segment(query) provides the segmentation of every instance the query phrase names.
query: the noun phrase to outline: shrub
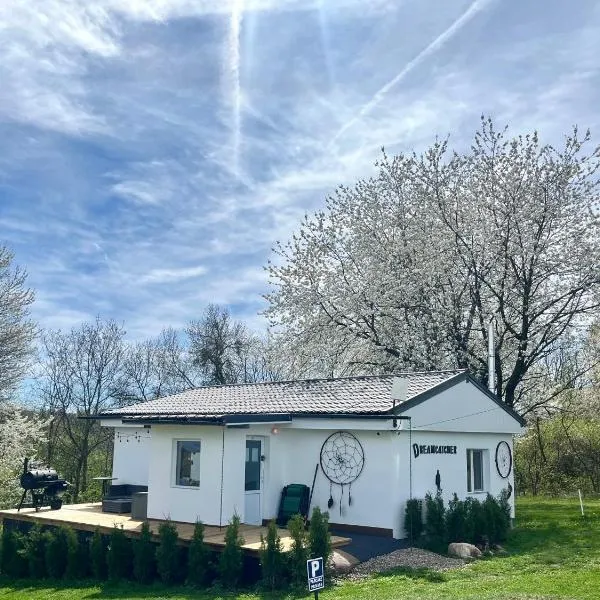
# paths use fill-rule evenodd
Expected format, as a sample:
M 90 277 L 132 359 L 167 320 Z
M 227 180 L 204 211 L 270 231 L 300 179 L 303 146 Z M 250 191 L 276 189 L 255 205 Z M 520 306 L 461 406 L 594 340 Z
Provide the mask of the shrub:
M 511 506 L 509 500 L 509 491 L 504 489 L 500 493 L 498 501 L 500 510 L 500 538 L 496 541 L 500 542 L 505 541 L 511 528 Z
M 91 574 L 90 539 L 89 535 L 80 531 L 76 531 L 78 541 L 77 548 L 77 578 L 88 578 Z
M 187 583 L 193 586 L 200 587 L 206 585 L 208 579 L 209 553 L 206 545 L 204 541 L 204 524 L 200 521 L 196 521 L 193 535 L 188 552 L 188 562 Z
M 50 530 L 45 533 L 46 538 L 45 549 L 45 560 L 46 570 L 49 577 L 57 579 L 62 578 L 66 572 L 67 562 L 67 541 L 64 527 L 60 527 L 53 530 Z
M 24 557 L 27 562 L 29 578 L 42 578 L 46 576 L 45 551 L 46 537 L 39 523 L 35 523 L 28 533 L 24 540 L 23 550 Z
M 133 573 L 136 580 L 141 583 L 150 583 L 153 579 L 155 572 L 155 547 L 152 540 L 152 536 L 148 522 L 144 521 L 141 528 L 140 537 L 133 541 L 133 556 L 134 562 L 133 569 Z
M 436 552 L 445 551 L 446 542 L 445 519 L 445 509 L 443 499 L 441 493 L 437 492 L 434 498 L 431 493 L 427 493 L 425 498 L 426 506 L 426 516 L 425 527 L 426 541 L 428 548 Z
M 423 530 L 422 507 L 422 501 L 419 499 L 411 499 L 406 502 L 405 517 L 405 530 L 411 541 L 417 540 L 421 537 Z
M 503 491 L 497 499 L 489 494 L 483 504 L 483 509 L 485 516 L 486 534 L 490 544 L 496 544 L 503 541 L 507 538 L 508 532 L 510 528 L 510 505 L 505 491 Z
M 244 541 L 240 534 L 240 519 L 238 515 L 234 515 L 226 530 L 225 537 L 225 547 L 221 553 L 218 568 L 220 579 L 224 587 L 231 588 L 235 588 L 241 579 L 243 567 L 243 562 L 242 545 Z
M 292 541 L 292 545 L 288 556 L 290 576 L 292 583 L 297 586 L 304 586 L 306 583 L 306 562 L 309 556 L 308 549 L 308 540 L 303 517 L 299 514 L 295 514 L 289 521 L 287 525 Z
M 65 527 L 63 531 L 65 542 L 67 555 L 66 556 L 66 562 L 65 577 L 68 579 L 77 579 L 83 575 L 84 566 L 81 562 L 80 544 L 76 533 L 71 527 Z
M 469 535 L 467 542 L 478 545 L 485 545 L 488 529 L 486 516 L 481 502 L 474 498 L 469 497 L 465 502 L 465 517 L 467 525 L 466 530 Z
M 28 571 L 28 564 L 24 554 L 24 536 L 18 532 L 4 527 L 2 531 L 2 543 L 0 565 L 0 572 L 4 575 L 9 577 L 18 578 L 26 576 Z
M 280 588 L 286 578 L 286 566 L 280 538 L 278 534 L 278 530 L 275 521 L 271 520 L 268 526 L 266 539 L 261 535 L 260 559 L 262 570 L 262 582 L 265 589 L 272 590 Z
M 115 526 L 111 532 L 107 554 L 107 569 L 108 579 L 112 581 L 117 581 L 128 578 L 131 574 L 132 556 L 131 540 L 127 538 L 122 528 Z
M 161 523 L 158 530 L 159 540 L 159 544 L 156 550 L 156 562 L 158 574 L 163 582 L 167 584 L 171 584 L 177 580 L 181 571 L 180 568 L 180 553 L 178 545 L 178 534 L 176 526 L 169 520 Z
M 104 537 L 98 528 L 96 528 L 90 543 L 90 554 L 91 570 L 92 574 L 95 579 L 101 580 L 106 578 L 106 547 Z
M 445 515 L 446 539 L 449 543 L 454 542 L 464 542 L 470 540 L 466 524 L 466 510 L 464 501 L 459 500 L 457 494 L 455 493 L 450 501 Z
M 329 514 L 321 511 L 319 507 L 314 508 L 310 522 L 308 535 L 309 543 L 310 557 L 314 558 L 323 557 L 323 563 L 326 569 L 328 568 L 331 551 L 331 537 L 329 531 Z

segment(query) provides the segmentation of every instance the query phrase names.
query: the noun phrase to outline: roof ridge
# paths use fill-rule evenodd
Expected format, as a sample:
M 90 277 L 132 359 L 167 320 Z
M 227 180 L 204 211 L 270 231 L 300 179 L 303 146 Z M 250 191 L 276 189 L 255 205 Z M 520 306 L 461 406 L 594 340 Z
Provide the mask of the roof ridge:
M 371 379 L 397 377 L 409 375 L 458 374 L 467 372 L 467 369 L 440 369 L 442 370 L 419 371 L 405 371 L 392 373 L 376 374 L 355 375 L 349 376 L 294 379 L 289 379 L 270 381 L 248 382 L 217 384 L 207 384 L 193 387 L 173 395 L 190 392 L 195 390 L 216 388 L 250 386 L 264 386 L 280 384 L 286 384 L 316 382 L 322 382 L 343 381 L 362 379 Z

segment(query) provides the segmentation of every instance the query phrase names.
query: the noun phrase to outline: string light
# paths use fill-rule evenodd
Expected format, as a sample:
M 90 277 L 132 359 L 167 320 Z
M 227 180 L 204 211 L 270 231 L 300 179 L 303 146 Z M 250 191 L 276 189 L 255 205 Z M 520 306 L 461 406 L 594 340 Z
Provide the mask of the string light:
M 143 440 L 148 440 L 152 437 L 147 433 L 142 433 L 138 432 L 132 433 L 128 433 L 117 431 L 116 433 L 116 437 L 119 443 L 121 443 L 124 441 L 128 443 L 132 438 L 139 443 Z

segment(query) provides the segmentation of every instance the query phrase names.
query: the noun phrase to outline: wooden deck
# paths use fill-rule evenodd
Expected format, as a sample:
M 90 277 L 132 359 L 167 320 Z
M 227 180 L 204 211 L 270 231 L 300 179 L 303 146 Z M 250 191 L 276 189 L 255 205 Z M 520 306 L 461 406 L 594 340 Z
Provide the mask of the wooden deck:
M 37 522 L 47 525 L 69 525 L 78 530 L 93 531 L 97 528 L 103 533 L 109 534 L 115 526 L 121 527 L 128 537 L 138 537 L 143 521 L 133 519 L 127 514 L 102 513 L 101 503 L 88 503 L 86 504 L 65 505 L 59 510 L 41 509 L 38 513 L 32 508 L 24 508 L 19 512 L 15 509 L 0 511 L 0 520 L 6 519 L 30 522 Z M 242 547 L 247 554 L 257 554 L 260 548 L 261 534 L 266 537 L 266 527 L 241 524 L 241 533 L 245 541 Z M 211 549 L 219 551 L 224 547 L 225 527 L 205 525 L 205 542 Z M 187 523 L 175 523 L 181 542 L 186 543 L 192 539 L 194 525 Z M 278 529 L 284 551 L 288 551 L 291 547 L 291 539 L 286 529 Z M 336 548 L 350 544 L 351 538 L 332 536 L 332 546 Z M 152 533 L 156 536 L 161 521 L 155 520 L 148 520 Z

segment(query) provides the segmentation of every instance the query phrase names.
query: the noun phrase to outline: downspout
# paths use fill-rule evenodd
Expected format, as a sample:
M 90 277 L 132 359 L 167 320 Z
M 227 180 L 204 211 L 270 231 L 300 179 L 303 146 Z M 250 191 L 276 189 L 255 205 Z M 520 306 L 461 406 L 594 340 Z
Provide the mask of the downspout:
M 409 499 L 412 500 L 412 488 L 413 484 L 412 471 L 412 417 L 408 416 L 409 422 Z
M 223 501 L 224 479 L 224 459 L 225 437 L 225 427 L 223 424 L 222 429 L 222 445 L 221 468 L 220 496 L 220 507 L 219 524 L 219 528 L 222 528 L 223 508 Z
M 488 327 L 488 388 L 491 393 L 496 394 L 495 377 L 495 352 L 494 329 L 494 318 L 492 317 L 489 322 Z

